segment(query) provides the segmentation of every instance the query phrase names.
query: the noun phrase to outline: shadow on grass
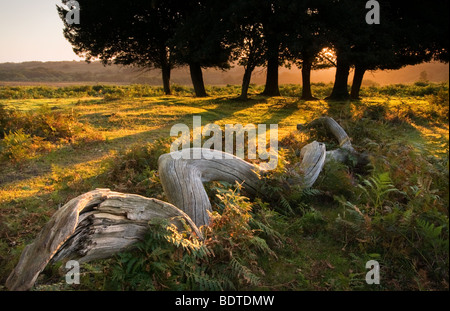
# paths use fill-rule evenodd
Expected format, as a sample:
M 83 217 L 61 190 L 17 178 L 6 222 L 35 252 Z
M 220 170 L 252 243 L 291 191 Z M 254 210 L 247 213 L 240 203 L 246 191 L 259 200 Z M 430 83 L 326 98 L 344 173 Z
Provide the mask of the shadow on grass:
M 149 142 L 156 139 L 170 136 L 170 128 L 177 123 L 182 123 L 192 127 L 192 118 L 193 114 L 189 113 L 180 114 L 174 117 L 168 114 L 155 116 L 145 113 L 123 119 L 125 122 L 140 126 L 149 125 L 152 119 L 157 118 L 164 118 L 157 124 L 151 124 L 157 128 L 151 130 L 97 142 L 92 142 L 77 146 L 67 145 L 47 153 L 43 153 L 37 157 L 25 161 L 19 165 L 14 166 L 7 163 L 4 167 L 0 176 L 0 186 L 7 183 L 11 183 L 45 175 L 52 171 L 52 165 L 67 167 L 90 161 L 98 160 L 107 155 L 113 150 L 124 150 L 135 144 Z M 207 110 L 203 112 L 194 114 L 202 116 L 202 123 L 209 122 L 213 122 L 227 117 L 231 117 L 236 112 L 250 107 L 249 102 L 232 104 L 226 96 L 214 99 L 208 99 L 208 104 L 213 104 L 216 108 Z M 90 126 L 97 127 L 101 127 L 108 124 L 109 117 L 103 112 L 98 112 L 82 116 L 82 119 L 96 121 Z M 178 107 L 183 100 L 178 99 L 172 99 Z M 193 106 L 192 103 L 181 103 L 181 105 L 189 106 Z M 170 124 L 164 119 L 171 117 Z M 251 104 L 259 103 L 255 101 Z M 139 110 L 138 106 L 135 110 Z M 103 121 L 98 122 L 99 119 Z

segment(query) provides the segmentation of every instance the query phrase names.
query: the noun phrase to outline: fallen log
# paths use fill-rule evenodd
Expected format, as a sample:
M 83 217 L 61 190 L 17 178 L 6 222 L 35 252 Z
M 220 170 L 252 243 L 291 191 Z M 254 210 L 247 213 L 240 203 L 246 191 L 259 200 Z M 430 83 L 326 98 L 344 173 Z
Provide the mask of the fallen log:
M 326 131 L 333 135 L 336 139 L 339 145 L 339 148 L 334 150 L 330 150 L 326 152 L 327 162 L 331 160 L 344 163 L 348 163 L 352 159 L 356 160 L 356 165 L 362 166 L 366 165 L 370 162 L 368 154 L 358 152 L 352 145 L 350 138 L 346 132 L 333 118 L 329 117 L 321 117 L 307 124 L 298 124 L 297 129 L 301 131 L 308 129 L 315 128 L 322 126 L 324 127 Z
M 169 203 L 136 195 L 113 192 L 108 189 L 97 189 L 74 198 L 57 211 L 32 243 L 24 248 L 18 263 L 7 279 L 6 286 L 9 290 L 27 290 L 32 287 L 38 276 L 50 261 L 55 262 L 65 259 L 69 260 L 73 259 L 84 262 L 96 259 L 107 258 L 114 254 L 127 249 L 134 243 L 143 238 L 148 228 L 148 221 L 155 218 L 163 218 L 170 219 L 178 228 L 183 228 L 182 218 L 200 238 L 201 233 L 189 217 L 183 212 Z
M 203 184 L 204 182 L 219 181 L 225 181 L 233 184 L 237 182 L 241 184 L 246 194 L 253 195 L 258 192 L 260 177 L 265 172 L 260 166 L 252 164 L 232 155 L 221 151 L 199 148 L 191 148 L 162 155 L 159 159 L 158 163 L 160 180 L 167 198 L 169 202 L 186 212 L 198 227 L 209 224 L 209 213 L 211 209 L 211 204 Z M 292 181 L 304 187 L 312 187 L 323 167 L 325 160 L 325 145 L 317 142 L 313 142 L 302 149 L 300 166 Z M 201 155 L 201 159 L 193 159 L 193 153 Z M 208 160 L 204 157 L 208 153 Z M 181 153 L 185 154 L 182 158 Z

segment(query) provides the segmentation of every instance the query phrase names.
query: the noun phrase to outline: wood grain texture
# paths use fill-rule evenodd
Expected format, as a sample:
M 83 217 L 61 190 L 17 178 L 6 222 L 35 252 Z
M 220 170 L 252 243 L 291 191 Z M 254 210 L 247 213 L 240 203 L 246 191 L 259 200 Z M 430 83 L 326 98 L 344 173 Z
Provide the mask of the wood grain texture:
M 258 188 L 260 169 L 256 166 L 230 154 L 220 151 L 198 148 L 193 148 L 162 155 L 159 159 L 158 163 L 160 179 L 168 201 L 184 211 L 194 222 L 198 227 L 209 224 L 209 218 L 208 211 L 211 211 L 211 204 L 203 184 L 204 182 L 219 181 L 225 181 L 233 184 L 236 182 L 242 184 L 246 192 L 250 194 L 255 194 Z M 183 159 L 177 154 L 182 152 L 187 153 L 190 159 Z M 211 159 L 205 159 L 206 151 L 215 157 Z M 197 152 L 201 155 L 201 159 L 193 159 L 193 155 Z
M 37 236 L 34 242 L 25 247 L 16 266 L 9 276 L 5 285 L 10 290 L 27 290 L 32 287 L 40 273 L 50 261 L 54 262 L 66 259 L 75 259 L 83 262 L 95 259 L 106 258 L 129 247 L 144 236 L 148 221 L 154 218 L 167 218 L 180 228 L 184 227 L 181 218 L 201 237 L 201 233 L 189 217 L 183 212 L 169 203 L 136 195 L 113 192 L 108 189 L 98 189 L 79 196 L 70 201 L 58 210 Z

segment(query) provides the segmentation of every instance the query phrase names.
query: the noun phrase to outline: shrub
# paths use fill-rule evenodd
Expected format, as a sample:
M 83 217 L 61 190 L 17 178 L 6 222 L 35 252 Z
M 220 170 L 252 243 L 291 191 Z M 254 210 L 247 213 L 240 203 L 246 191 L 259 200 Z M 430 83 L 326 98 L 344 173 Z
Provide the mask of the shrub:
M 446 120 L 448 123 L 449 117 L 449 93 L 448 89 L 442 89 L 436 94 L 430 95 L 426 97 L 426 98 L 431 105 L 438 111 L 439 115 L 443 117 L 443 120 Z
M 14 163 L 22 161 L 32 156 L 34 152 L 30 152 L 32 148 L 33 142 L 31 135 L 24 133 L 22 129 L 20 129 L 16 132 L 11 132 L 3 136 L 5 137 L 0 141 L 0 157 L 4 160 L 8 160 Z
M 55 148 L 60 144 L 70 143 L 75 146 L 92 142 L 100 141 L 104 140 L 103 136 L 96 132 L 87 124 L 81 123 L 77 114 L 72 111 L 68 112 L 54 111 L 44 105 L 36 111 L 24 112 L 6 109 L 0 105 L 0 123 L 1 127 L 0 136 L 2 148 L 3 159 L 10 159 L 15 162 L 19 162 L 25 159 L 33 157 L 36 152 L 47 151 Z
M 158 168 L 158 159 L 162 154 L 170 152 L 170 146 L 172 138 L 168 139 L 160 139 L 144 145 L 136 145 L 125 151 L 123 151 L 111 159 L 105 164 L 108 168 L 106 179 L 106 186 L 114 189 L 118 191 L 134 193 L 150 197 L 154 197 L 162 199 L 162 187 L 159 181 L 159 176 L 157 172 Z M 112 180 L 113 184 L 110 184 Z
M 122 290 L 221 290 L 240 289 L 248 285 L 257 285 L 260 281 L 257 260 L 261 254 L 275 255 L 268 246 L 265 240 L 259 237 L 260 230 L 252 229 L 251 224 L 253 218 L 251 213 L 252 205 L 245 197 L 240 196 L 238 190 L 220 189 L 218 210 L 212 213 L 211 225 L 204 229 L 205 240 L 201 241 L 188 229 L 180 232 L 166 220 L 157 220 L 150 223 L 149 231 L 144 240 L 138 244 L 135 250 L 120 254 L 110 271 L 112 281 L 106 287 Z

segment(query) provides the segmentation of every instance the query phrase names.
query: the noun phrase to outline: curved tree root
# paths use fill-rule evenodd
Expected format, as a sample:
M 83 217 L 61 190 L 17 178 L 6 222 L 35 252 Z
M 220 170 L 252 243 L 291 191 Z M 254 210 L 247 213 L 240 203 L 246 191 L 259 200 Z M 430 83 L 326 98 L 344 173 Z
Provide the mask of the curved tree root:
M 159 176 L 168 201 L 187 213 L 198 227 L 209 224 L 209 211 L 211 211 L 211 204 L 203 185 L 204 182 L 219 181 L 224 181 L 232 183 L 239 182 L 248 194 L 253 195 L 258 192 L 259 176 L 265 172 L 259 166 L 251 164 L 239 158 L 221 151 L 197 148 L 193 148 L 162 155 L 159 159 Z M 325 145 L 317 142 L 313 142 L 302 149 L 301 155 L 300 174 L 295 177 L 294 182 L 300 184 L 304 187 L 310 187 L 316 181 L 325 161 Z M 194 153 L 201 154 L 201 159 L 192 159 Z M 185 153 L 187 159 L 181 158 L 181 153 Z M 209 159 L 204 158 L 206 153 Z

